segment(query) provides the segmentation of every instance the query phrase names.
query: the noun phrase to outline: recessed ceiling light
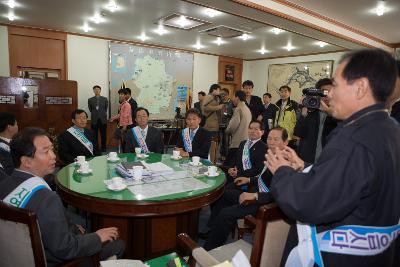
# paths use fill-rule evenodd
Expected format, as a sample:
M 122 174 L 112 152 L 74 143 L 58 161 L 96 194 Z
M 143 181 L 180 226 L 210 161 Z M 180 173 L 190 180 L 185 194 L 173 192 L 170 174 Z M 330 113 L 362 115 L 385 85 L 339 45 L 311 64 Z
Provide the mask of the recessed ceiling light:
M 321 41 L 319 41 L 315 43 L 317 45 L 322 48 L 326 46 L 327 44 L 328 46 L 328 43 Z
M 187 20 L 185 16 L 181 15 L 177 21 L 178 25 L 183 28 L 184 28 L 190 24 L 190 22 L 191 21 Z
M 153 31 L 159 35 L 161 35 L 161 36 L 169 32 L 167 30 L 166 31 L 163 25 L 161 24 L 159 24 L 158 28 L 155 30 Z
M 271 29 L 271 32 L 275 34 L 275 35 L 279 35 L 281 33 L 285 31 L 283 30 L 278 28 L 275 28 Z
M 139 36 L 138 37 L 139 39 L 144 42 L 145 41 L 149 39 L 148 35 L 147 37 L 145 33 L 143 33 Z
M 245 34 L 243 34 L 240 36 L 238 37 L 241 39 L 244 41 L 245 41 L 252 38 L 249 34 L 243 33 Z
M 266 53 L 270 52 L 263 47 L 258 51 L 258 52 L 262 54 L 263 55 Z
M 12 9 L 15 8 L 16 4 L 17 3 L 13 0 L 9 0 L 3 3 L 5 4 L 10 8 Z
M 119 9 L 119 7 L 116 2 L 115 0 L 110 0 L 108 4 L 107 3 L 106 7 L 110 12 L 114 12 Z
M 13 21 L 17 18 L 16 17 L 11 11 L 8 15 L 8 20 Z
M 198 50 L 202 49 L 203 48 L 205 47 L 202 45 L 201 45 L 200 41 L 197 41 L 197 42 L 193 47 L 197 49 Z
M 375 10 L 377 16 L 382 16 L 387 10 L 385 5 L 385 1 L 381 0 L 379 1 L 378 2 L 377 6 Z
M 309 67 L 306 65 L 304 67 L 305 70 L 308 70 Z
M 206 8 L 204 11 L 205 14 L 211 18 L 212 18 L 221 14 L 222 12 L 209 8 Z
M 88 23 L 84 23 L 83 27 L 82 25 L 82 30 L 87 33 L 88 32 L 92 30 L 93 29 L 89 27 Z
M 293 44 L 289 43 L 284 47 L 282 47 L 288 51 L 290 51 L 296 48 L 297 47 L 295 47 L 291 45 Z
M 220 45 L 225 43 L 222 39 L 221 37 L 217 37 L 217 39 L 213 42 L 216 43 L 219 47 Z
M 182 15 L 180 14 L 174 13 L 170 15 L 169 15 L 158 20 L 157 24 L 163 23 L 163 26 L 167 26 L 181 29 L 190 30 L 196 27 L 198 27 L 209 23 L 209 22 L 195 18 Z
M 105 21 L 103 17 L 99 14 L 98 13 L 94 15 L 91 19 L 91 20 L 97 24 L 101 23 Z

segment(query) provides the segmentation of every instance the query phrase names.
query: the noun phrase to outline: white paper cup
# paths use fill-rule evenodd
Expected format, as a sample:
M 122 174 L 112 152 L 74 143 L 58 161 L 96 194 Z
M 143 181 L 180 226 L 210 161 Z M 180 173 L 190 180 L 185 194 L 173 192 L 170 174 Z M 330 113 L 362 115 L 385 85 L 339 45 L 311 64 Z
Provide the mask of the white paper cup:
M 194 166 L 199 165 L 200 161 L 200 157 L 196 156 L 193 156 L 192 159 L 193 165 L 196 165 Z
M 143 170 L 143 166 L 133 166 L 133 178 L 136 180 L 141 180 L 142 178 Z
M 123 184 L 123 178 L 119 177 L 113 177 L 111 180 L 112 185 L 115 187 L 121 187 Z
M 135 147 L 135 153 L 137 154 L 141 154 L 142 149 L 140 148 L 142 147 Z
M 84 173 L 87 172 L 89 172 L 90 168 L 89 170 L 89 162 L 85 161 L 81 163 L 80 162 L 80 166 L 79 170 Z
M 215 176 L 217 173 L 217 167 L 215 166 L 208 166 L 208 175 L 211 176 Z
M 178 150 L 173 150 L 173 157 L 175 158 L 179 158 L 180 154 L 180 151 Z
M 109 152 L 108 157 L 109 159 L 114 160 L 118 159 L 118 155 L 117 152 Z
M 84 162 L 85 162 L 86 158 L 85 160 L 85 156 L 78 156 L 74 159 L 75 163 L 80 164 Z

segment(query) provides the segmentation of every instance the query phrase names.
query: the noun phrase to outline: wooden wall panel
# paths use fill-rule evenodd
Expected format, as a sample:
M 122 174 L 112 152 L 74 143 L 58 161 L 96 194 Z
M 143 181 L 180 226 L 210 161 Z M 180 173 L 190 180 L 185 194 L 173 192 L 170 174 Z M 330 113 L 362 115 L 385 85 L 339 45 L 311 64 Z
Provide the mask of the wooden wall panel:
M 218 73 L 218 80 L 219 84 L 223 87 L 227 87 L 229 90 L 233 86 L 235 90 L 241 90 L 242 78 L 243 61 L 242 59 L 227 57 L 219 56 Z M 225 69 L 227 65 L 234 66 L 234 79 L 233 81 L 229 81 L 225 80 Z
M 64 81 L 48 79 L 29 79 L 6 77 L 0 77 L 0 95 L 14 95 L 16 104 L 0 104 L 0 112 L 9 112 L 14 114 L 17 118 L 20 129 L 29 126 L 41 127 L 46 130 L 50 128 L 55 128 L 55 132 L 58 134 L 70 127 L 72 123 L 70 116 L 71 112 L 77 108 L 77 82 L 73 81 Z M 31 85 L 38 85 L 38 108 L 24 108 L 22 86 L 28 86 Z M 72 97 L 72 104 L 45 104 L 45 96 Z
M 8 26 L 9 38 L 9 46 L 10 68 L 11 76 L 18 77 L 18 67 L 24 67 L 59 70 L 61 75 L 60 79 L 66 79 L 67 75 L 66 68 L 67 64 L 66 49 L 66 33 L 55 32 L 42 30 L 23 28 Z

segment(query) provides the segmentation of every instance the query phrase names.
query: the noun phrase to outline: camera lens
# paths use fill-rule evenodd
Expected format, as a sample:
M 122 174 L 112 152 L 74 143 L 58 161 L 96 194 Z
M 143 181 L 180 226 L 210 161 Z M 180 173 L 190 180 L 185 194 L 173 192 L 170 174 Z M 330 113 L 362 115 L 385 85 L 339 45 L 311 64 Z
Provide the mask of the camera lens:
M 308 102 L 308 105 L 311 107 L 317 107 L 318 105 L 318 99 L 316 98 L 310 98 Z

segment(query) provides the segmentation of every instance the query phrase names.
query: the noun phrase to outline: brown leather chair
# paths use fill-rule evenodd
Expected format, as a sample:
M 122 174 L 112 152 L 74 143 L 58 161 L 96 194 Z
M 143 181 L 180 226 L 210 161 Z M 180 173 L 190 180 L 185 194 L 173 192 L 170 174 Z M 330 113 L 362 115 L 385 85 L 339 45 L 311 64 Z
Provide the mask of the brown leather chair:
M 46 266 L 46 260 L 41 237 L 40 230 L 35 213 L 26 209 L 16 208 L 0 201 L 0 249 L 2 256 L 0 259 L 0 266 L 5 267 L 28 266 Z M 78 266 L 85 258 L 80 258 L 65 262 L 59 265 L 66 267 Z M 99 255 L 95 254 L 91 259 L 93 266 L 99 266 Z
M 252 267 L 266 266 L 271 267 L 279 267 L 288 232 L 290 226 L 287 220 L 275 203 L 270 205 L 261 206 L 257 214 L 256 218 L 249 216 L 245 216 L 245 223 L 254 229 L 253 238 L 253 245 L 252 245 L 241 239 L 237 241 L 220 247 L 207 252 L 196 244 L 187 234 L 183 233 L 178 235 L 178 250 L 181 256 L 189 256 L 188 263 L 191 267 L 197 266 L 204 267 L 210 267 L 226 260 L 230 261 L 240 248 L 249 259 Z
M 213 137 L 211 143 L 209 153 L 209 159 L 213 165 L 216 165 L 217 161 L 218 153 L 217 154 L 218 150 L 219 143 L 218 140 L 219 140 L 218 137 Z

